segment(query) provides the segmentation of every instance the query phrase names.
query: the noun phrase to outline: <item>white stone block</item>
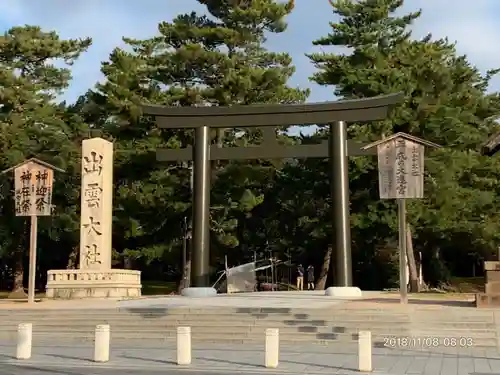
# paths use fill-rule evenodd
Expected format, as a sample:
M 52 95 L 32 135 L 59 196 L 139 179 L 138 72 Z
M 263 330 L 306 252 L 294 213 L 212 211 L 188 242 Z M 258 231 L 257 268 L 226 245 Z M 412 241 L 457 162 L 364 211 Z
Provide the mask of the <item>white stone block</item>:
M 97 325 L 95 331 L 95 336 L 94 359 L 95 362 L 108 362 L 110 354 L 110 325 Z
M 32 343 L 32 323 L 22 323 L 18 325 L 18 339 L 16 351 L 16 359 L 31 359 Z
M 358 339 L 358 361 L 359 371 L 364 372 L 372 372 L 372 350 L 371 331 L 360 331 Z
M 344 298 L 358 298 L 362 297 L 362 291 L 357 287 L 330 287 L 326 289 L 325 294 L 327 296 L 337 297 Z
M 177 365 L 191 365 L 191 327 L 177 327 Z
M 266 329 L 265 348 L 265 368 L 277 368 L 279 361 L 279 329 L 269 328 Z

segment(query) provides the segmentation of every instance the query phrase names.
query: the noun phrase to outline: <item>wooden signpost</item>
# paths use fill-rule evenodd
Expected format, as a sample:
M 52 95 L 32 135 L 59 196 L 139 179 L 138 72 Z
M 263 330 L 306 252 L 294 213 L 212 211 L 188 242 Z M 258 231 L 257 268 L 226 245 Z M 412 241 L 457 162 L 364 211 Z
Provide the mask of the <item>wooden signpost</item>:
M 407 277 L 406 273 L 407 261 L 407 242 L 406 233 L 407 229 L 406 220 L 406 199 L 417 198 L 423 198 L 424 184 L 424 156 L 425 146 L 436 148 L 441 148 L 436 144 L 401 132 L 365 146 L 365 150 L 377 147 L 379 179 L 379 194 L 381 199 L 396 199 L 398 204 L 399 238 L 399 262 L 400 284 L 400 293 L 401 303 L 408 303 L 407 288 Z
M 37 220 L 38 216 L 50 216 L 52 209 L 52 193 L 54 170 L 64 172 L 63 170 L 35 158 L 31 158 L 17 165 L 2 172 L 6 173 L 14 170 L 15 200 L 15 210 L 16 216 L 30 216 L 31 220 L 30 237 L 29 264 L 28 303 L 34 303 L 35 299 L 35 292 L 37 241 Z

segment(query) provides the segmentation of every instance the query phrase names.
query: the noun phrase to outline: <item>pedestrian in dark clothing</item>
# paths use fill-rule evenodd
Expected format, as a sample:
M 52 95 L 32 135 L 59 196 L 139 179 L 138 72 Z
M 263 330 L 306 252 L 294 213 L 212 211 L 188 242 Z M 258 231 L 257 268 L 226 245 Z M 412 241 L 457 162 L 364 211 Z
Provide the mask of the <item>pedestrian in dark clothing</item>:
M 296 282 L 297 290 L 303 290 L 304 276 L 304 269 L 302 265 L 300 263 L 298 267 L 297 266 L 297 271 Z
M 315 282 L 314 267 L 311 265 L 309 265 L 307 269 L 307 280 L 308 290 L 314 290 L 314 280 Z

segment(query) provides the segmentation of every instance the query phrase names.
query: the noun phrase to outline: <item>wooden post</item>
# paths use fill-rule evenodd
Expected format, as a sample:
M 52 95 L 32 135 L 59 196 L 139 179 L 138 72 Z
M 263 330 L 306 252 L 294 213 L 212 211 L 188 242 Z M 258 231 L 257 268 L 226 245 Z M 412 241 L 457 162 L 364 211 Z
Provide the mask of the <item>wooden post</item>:
M 406 276 L 406 206 L 404 197 L 399 199 L 397 199 L 399 211 L 398 215 L 399 223 L 399 263 L 400 297 L 400 301 L 403 305 L 408 303 L 407 287 Z
M 31 219 L 30 237 L 29 258 L 29 272 L 28 295 L 28 303 L 33 304 L 35 301 L 35 296 L 36 274 L 36 267 L 37 245 L 37 216 L 32 214 Z

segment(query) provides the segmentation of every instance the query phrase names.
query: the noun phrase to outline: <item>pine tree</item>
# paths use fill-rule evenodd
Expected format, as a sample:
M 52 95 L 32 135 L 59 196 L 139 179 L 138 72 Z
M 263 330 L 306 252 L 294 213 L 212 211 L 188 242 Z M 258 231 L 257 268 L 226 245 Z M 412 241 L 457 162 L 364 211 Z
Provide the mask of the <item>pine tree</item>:
M 179 15 L 171 22 L 160 22 L 158 36 L 145 40 L 124 39 L 131 51 L 116 48 L 102 68 L 107 81 L 98 87 L 97 92 L 91 93 L 83 106 L 91 119 L 115 140 L 117 149 L 116 183 L 120 187 L 116 201 L 121 210 L 117 212 L 117 231 L 128 233 L 115 242 L 119 252 L 125 251 L 140 259 L 169 257 L 170 250 L 179 250 L 180 244 L 182 216 L 190 214 L 189 176 L 186 169 L 155 162 L 155 150 L 160 147 L 184 147 L 192 143 L 192 131 L 160 130 L 150 121 L 141 117 L 139 105 L 146 102 L 167 105 L 188 106 L 201 105 L 222 106 L 261 103 L 292 103 L 304 101 L 309 92 L 288 87 L 286 83 L 294 72 L 290 55 L 268 51 L 262 46 L 267 34 L 285 31 L 284 17 L 293 10 L 293 1 L 284 3 L 271 0 L 249 1 L 199 1 L 207 7 L 208 15 L 193 13 Z M 235 168 L 222 166 L 216 170 L 212 191 L 212 205 L 219 208 L 212 210 L 213 249 L 237 246 L 235 211 L 248 211 L 248 202 L 262 202 L 260 197 L 249 198 L 244 179 L 235 174 Z M 237 129 L 227 129 L 219 141 L 226 144 L 236 142 Z M 249 133 L 246 137 L 250 142 L 259 137 Z M 243 185 L 227 184 L 233 180 L 243 181 Z M 159 250 L 151 253 L 150 248 Z
M 420 11 L 402 16 L 395 15 L 403 4 L 402 0 L 331 0 L 334 15 L 340 16 L 340 21 L 332 24 L 332 30 L 329 35 L 314 42 L 318 46 L 349 47 L 349 53 L 314 53 L 309 56 L 318 70 L 311 79 L 322 85 L 332 85 L 339 98 L 360 98 L 398 92 L 404 92 L 404 102 L 384 121 L 365 124 L 350 124 L 348 131 L 351 137 L 364 141 L 374 140 L 401 131 L 416 135 L 450 148 L 437 152 L 426 161 L 426 198 L 420 202 L 413 202 L 410 208 L 411 219 L 416 227 L 417 249 L 422 249 L 429 260 L 438 248 L 444 258 L 458 264 L 457 255 L 462 254 L 462 264 L 471 248 L 484 254 L 490 252 L 498 241 L 497 199 L 495 192 L 498 188 L 498 168 L 491 169 L 491 163 L 478 155 L 477 148 L 497 126 L 495 120 L 498 115 L 500 103 L 498 93 L 487 94 L 488 84 L 495 70 L 483 75 L 462 56 L 458 55 L 455 46 L 445 39 L 433 40 L 431 35 L 419 40 L 412 39 L 408 27 L 420 16 Z M 373 158 L 356 158 L 351 160 L 350 186 L 352 191 L 351 206 L 355 248 L 366 266 L 365 273 L 377 268 L 372 263 L 380 254 L 376 249 L 395 237 L 394 208 L 392 202 L 381 202 L 378 198 L 378 180 L 376 162 Z M 445 274 L 432 276 L 436 282 Z
M 78 144 L 74 140 L 80 135 L 83 125 L 80 121 L 66 117 L 65 106 L 56 104 L 57 98 L 69 84 L 71 77 L 70 70 L 56 66 L 55 62 L 71 64 L 91 45 L 91 39 L 73 40 L 63 40 L 54 32 L 44 32 L 37 26 L 12 27 L 0 37 L 0 170 L 5 170 L 31 157 L 37 157 L 67 170 L 66 176 L 59 176 L 54 188 L 53 202 L 58 207 L 50 228 L 47 221 L 42 220 L 39 227 L 39 244 L 42 249 L 42 256 L 39 264 L 58 266 L 54 261 L 65 262 L 65 250 L 73 246 L 71 227 L 61 228 L 69 224 L 73 225 L 78 195 L 74 194 L 75 188 L 66 184 L 73 179 L 74 161 L 78 159 Z M 23 294 L 23 266 L 27 248 L 28 233 L 25 219 L 19 218 L 14 219 L 13 192 L 10 188 L 11 176 L 2 175 L 1 217 L 0 224 L 0 242 L 0 256 L 6 263 L 6 268 L 13 270 L 14 289 Z M 68 231 L 70 243 L 60 241 Z M 61 251 L 53 250 L 61 247 Z

